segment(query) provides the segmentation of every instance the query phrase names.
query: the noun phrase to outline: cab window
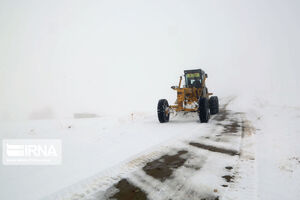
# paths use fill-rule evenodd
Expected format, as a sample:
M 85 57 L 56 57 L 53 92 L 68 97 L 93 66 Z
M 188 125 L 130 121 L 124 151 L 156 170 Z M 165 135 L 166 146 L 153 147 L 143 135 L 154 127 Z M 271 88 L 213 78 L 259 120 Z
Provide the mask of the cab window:
M 197 79 L 200 81 L 201 84 L 201 82 L 200 73 L 188 73 L 188 75 L 187 73 L 185 77 L 186 79 L 186 84 L 188 87 L 192 86 L 194 81 Z

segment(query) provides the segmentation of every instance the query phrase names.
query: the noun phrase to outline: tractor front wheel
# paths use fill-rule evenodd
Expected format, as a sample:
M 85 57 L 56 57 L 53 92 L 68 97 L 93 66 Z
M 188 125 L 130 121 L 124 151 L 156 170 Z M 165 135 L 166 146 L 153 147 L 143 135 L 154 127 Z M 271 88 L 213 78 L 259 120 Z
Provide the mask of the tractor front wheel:
M 212 96 L 211 98 L 210 96 L 209 102 L 210 114 L 211 114 L 213 115 L 218 113 L 219 111 L 219 104 L 218 97 L 216 96 Z
M 209 103 L 207 98 L 203 98 L 201 97 L 198 102 L 199 107 L 198 108 L 198 112 L 201 124 L 202 123 L 207 123 L 209 121 L 210 115 L 209 107 Z
M 161 99 L 161 101 L 160 99 L 158 103 L 157 110 L 158 118 L 160 123 L 164 123 L 169 121 L 170 114 L 168 109 L 169 107 L 168 101 L 165 99 Z

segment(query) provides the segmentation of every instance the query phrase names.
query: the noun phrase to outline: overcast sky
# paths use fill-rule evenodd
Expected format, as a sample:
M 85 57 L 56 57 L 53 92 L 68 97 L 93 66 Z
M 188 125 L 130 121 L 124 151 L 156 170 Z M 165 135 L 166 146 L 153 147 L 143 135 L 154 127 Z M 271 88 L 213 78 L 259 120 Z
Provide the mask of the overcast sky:
M 269 99 L 274 100 L 274 104 L 299 105 L 300 43 L 300 1 L 252 0 L 246 1 L 234 0 L 220 1 L 172 0 L 147 1 L 135 0 L 83 1 L 69 0 L 50 1 L 14 0 L 6 1 L 0 0 L 0 120 L 48 118 L 52 117 L 59 118 L 72 117 L 73 113 L 85 112 L 101 114 L 122 114 L 140 111 L 156 111 L 157 100 L 161 98 L 168 98 L 170 103 L 175 102 L 175 93 L 169 87 L 178 83 L 178 79 L 185 69 L 201 68 L 208 73 L 207 85 L 210 91 L 215 93 L 220 97 L 244 93 L 255 96 L 263 95 Z

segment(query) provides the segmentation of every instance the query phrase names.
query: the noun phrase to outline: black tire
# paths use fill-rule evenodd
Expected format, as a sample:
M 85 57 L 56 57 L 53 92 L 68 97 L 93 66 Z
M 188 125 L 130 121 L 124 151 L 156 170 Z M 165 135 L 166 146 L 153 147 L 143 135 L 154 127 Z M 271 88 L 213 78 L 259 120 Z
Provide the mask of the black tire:
M 158 103 L 157 110 L 158 118 L 160 123 L 164 123 L 169 121 L 170 113 L 166 113 L 166 110 L 169 106 L 168 101 L 165 99 L 161 99 L 161 101 L 160 99 Z
M 210 96 L 209 102 L 210 114 L 211 114 L 213 115 L 218 113 L 219 111 L 219 104 L 218 97 L 216 96 L 212 96 L 211 98 Z
M 199 118 L 201 123 L 207 123 L 209 120 L 210 116 L 209 107 L 209 103 L 207 98 L 205 98 L 201 97 L 198 102 L 199 108 L 198 106 L 198 110 Z

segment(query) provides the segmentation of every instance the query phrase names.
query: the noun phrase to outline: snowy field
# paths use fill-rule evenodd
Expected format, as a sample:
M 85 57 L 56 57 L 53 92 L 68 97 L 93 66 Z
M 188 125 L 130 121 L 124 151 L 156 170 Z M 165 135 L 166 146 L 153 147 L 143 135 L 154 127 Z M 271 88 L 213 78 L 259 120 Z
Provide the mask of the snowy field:
M 37 166 L 13 166 L 0 162 L 0 200 L 100 200 L 104 199 L 131 200 L 221 200 L 300 200 L 300 77 L 300 0 L 251 0 L 246 1 L 228 0 L 162 0 L 158 1 L 122 0 L 53 0 L 49 1 L 27 0 L 0 0 L 0 138 L 1 160 L 7 156 L 4 148 L 8 139 L 57 139 L 62 142 L 62 161 L 61 165 Z M 208 75 L 206 83 L 208 91 L 219 97 L 221 109 L 219 114 L 212 116 L 208 124 L 200 123 L 196 113 L 172 115 L 169 123 L 159 123 L 157 117 L 157 102 L 161 99 L 167 99 L 170 105 L 176 101 L 176 93 L 169 87 L 177 86 L 184 70 L 200 69 Z
M 126 195 L 126 191 L 135 188 L 141 199 L 200 199 L 283 199 L 296 199 L 300 197 L 299 186 L 300 182 L 300 150 L 298 146 L 300 112 L 300 108 L 267 105 L 262 103 L 253 103 L 248 110 L 240 110 L 243 104 L 243 99 L 230 97 L 221 99 L 222 109 L 219 114 L 213 116 L 209 124 L 199 124 L 197 115 L 190 114 L 174 116 L 168 124 L 159 124 L 156 115 L 149 113 L 138 113 L 117 119 L 103 116 L 98 118 L 66 120 L 62 121 L 47 120 L 33 121 L 15 124 L 11 123 L 1 124 L 1 139 L 8 138 L 60 138 L 63 142 L 63 162 L 61 166 L 32 167 L 16 166 L 1 166 L 0 171 L 1 178 L 0 182 L 2 186 L 0 199 L 26 200 L 51 199 L 61 200 L 90 199 L 104 199 Z M 161 172 L 155 172 L 156 167 L 161 168 Z M 172 158 L 183 162 L 173 162 Z M 122 187 L 119 193 L 117 187 Z

